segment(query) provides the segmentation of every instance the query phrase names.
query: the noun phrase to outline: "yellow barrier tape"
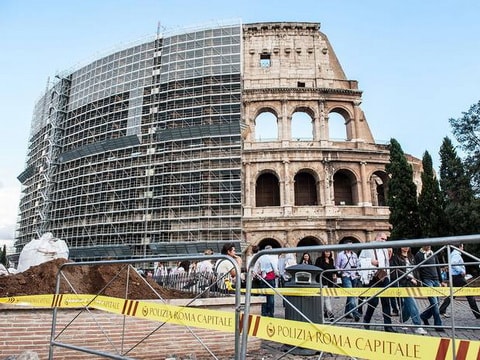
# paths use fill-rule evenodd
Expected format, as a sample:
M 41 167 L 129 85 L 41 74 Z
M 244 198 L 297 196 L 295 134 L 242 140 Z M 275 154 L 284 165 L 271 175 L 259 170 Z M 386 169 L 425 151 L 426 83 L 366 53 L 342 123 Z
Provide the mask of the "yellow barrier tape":
M 257 322 L 251 321 L 256 324 L 254 330 L 249 329 L 249 335 L 285 344 L 357 358 L 387 360 L 385 359 L 410 360 L 414 359 L 423 360 L 434 359 L 438 360 L 454 358 L 451 339 L 427 336 L 392 333 L 326 325 L 321 325 L 289 320 L 263 317 Z M 480 341 L 456 340 L 456 359 L 477 360 L 480 355 Z
M 286 296 L 322 296 L 345 297 L 368 297 L 372 296 L 383 297 L 412 297 L 423 298 L 433 296 L 437 296 L 446 297 L 450 296 L 450 288 L 444 287 L 393 287 L 388 289 L 378 288 L 277 288 L 273 289 L 269 288 L 256 288 L 251 290 L 251 293 L 257 295 L 263 295 L 280 294 Z M 40 306 L 51 306 L 51 302 L 54 301 L 53 295 L 36 295 L 33 299 L 29 300 L 25 305 Z M 452 290 L 455 297 L 470 296 L 475 296 L 480 294 L 480 288 L 474 287 L 463 288 L 455 287 Z M 14 303 L 17 305 L 22 305 L 22 301 L 27 301 L 32 296 L 19 296 L 21 297 L 4 298 L 0 298 L 0 303 Z M 235 291 L 230 283 L 226 283 L 229 291 Z M 60 296 L 68 296 L 71 301 L 76 302 L 71 298 L 72 294 L 67 295 L 57 295 Z M 246 289 L 241 289 L 241 292 L 245 293 Z M 85 306 L 82 303 L 78 306 Z
M 87 307 L 112 313 L 146 319 L 150 320 L 197 327 L 227 332 L 235 332 L 235 314 L 231 312 L 212 310 L 201 308 L 174 306 L 156 302 L 132 300 L 103 296 L 99 296 L 84 294 L 64 294 L 62 295 L 54 295 L 24 296 L 5 298 L 0 298 L 0 303 L 19 305 L 26 305 L 40 307 L 49 307 L 70 308 Z
M 52 307 L 54 295 L 33 295 L 31 296 L 22 296 L 14 297 L 0 298 L 0 303 L 24 306 L 45 307 Z
M 450 288 L 446 287 L 391 287 L 386 289 L 382 288 L 361 288 L 275 288 L 275 290 L 268 288 L 256 288 L 251 290 L 252 294 L 260 295 L 279 294 L 286 296 L 323 296 L 346 297 L 368 297 L 372 296 L 383 297 L 409 297 L 426 298 L 424 297 L 450 296 Z M 453 295 L 457 297 L 480 295 L 480 288 L 474 287 L 462 288 L 452 287 Z M 235 289 L 227 284 L 227 289 L 233 291 Z M 245 293 L 245 288 L 240 290 Z
M 452 340 L 447 338 L 390 333 L 329 325 L 314 324 L 306 322 L 250 315 L 248 321 L 248 335 L 263 339 L 294 346 L 353 357 L 372 359 L 439 360 L 455 358 L 469 360 L 478 360 L 480 356 L 480 341 L 455 340 L 456 353 L 454 358 Z M 35 306 L 68 308 L 73 307 L 89 307 L 113 313 L 151 320 L 227 332 L 235 332 L 235 313 L 231 312 L 175 306 L 149 301 L 129 300 L 111 297 L 79 294 L 65 294 L 63 295 L 46 295 L 0 298 L 0 303 Z

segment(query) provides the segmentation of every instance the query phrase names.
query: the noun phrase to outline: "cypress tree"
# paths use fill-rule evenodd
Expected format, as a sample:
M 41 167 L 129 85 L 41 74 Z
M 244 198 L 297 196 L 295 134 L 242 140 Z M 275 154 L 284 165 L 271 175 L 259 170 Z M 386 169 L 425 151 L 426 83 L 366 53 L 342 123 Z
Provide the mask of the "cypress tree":
M 398 239 L 411 239 L 421 237 L 421 233 L 418 207 L 416 186 L 413 181 L 413 171 L 412 166 L 408 163 L 404 153 L 400 145 L 393 137 L 390 142 L 390 161 L 386 166 L 386 171 L 389 175 L 390 179 L 387 185 L 387 203 L 390 209 L 389 221 L 392 227 L 390 238 L 393 240 Z
M 6 267 L 8 267 L 7 264 L 6 250 L 6 246 L 4 243 L 2 250 L 0 252 L 0 263 L 4 265 Z
M 445 221 L 445 218 L 443 206 L 443 196 L 440 190 L 439 183 L 434 173 L 432 163 L 432 159 L 428 151 L 425 151 L 422 162 L 423 171 L 421 175 L 422 185 L 422 189 L 418 199 L 419 216 L 422 235 L 423 238 L 433 237 L 437 237 L 445 235 L 444 225 Z
M 470 179 L 466 172 L 462 161 L 458 156 L 454 147 L 450 139 L 445 137 L 439 152 L 441 161 L 440 172 L 440 187 L 445 200 L 445 214 L 447 219 L 447 223 L 446 235 L 465 235 L 477 233 L 480 222 L 479 217 L 478 207 L 470 181 Z

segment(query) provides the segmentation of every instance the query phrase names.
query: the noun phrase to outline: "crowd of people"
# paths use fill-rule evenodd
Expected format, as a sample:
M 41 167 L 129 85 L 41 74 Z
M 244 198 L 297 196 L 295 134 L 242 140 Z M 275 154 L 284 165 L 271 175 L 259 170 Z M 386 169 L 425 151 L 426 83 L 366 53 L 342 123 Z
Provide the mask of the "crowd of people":
M 336 287 L 351 288 L 364 287 L 387 288 L 392 286 L 399 287 L 413 287 L 417 286 L 436 287 L 447 286 L 447 278 L 436 255 L 429 246 L 424 246 L 413 255 L 410 247 L 390 248 L 385 244 L 385 248 L 376 246 L 371 249 L 363 249 L 359 254 L 349 249 L 337 253 L 327 250 L 323 251 L 314 261 L 309 253 L 304 253 L 297 258 L 296 254 L 288 251 L 278 254 L 265 254 L 259 257 L 251 268 L 252 257 L 261 249 L 255 245 L 250 247 L 245 259 L 246 265 L 242 270 L 251 269 L 253 278 L 252 288 L 272 288 L 288 286 L 289 275 L 288 268 L 297 264 L 314 265 L 321 269 L 321 286 L 326 287 Z M 373 315 L 380 303 L 385 332 L 397 332 L 396 328 L 392 326 L 392 318 L 398 316 L 400 322 L 405 323 L 411 320 L 414 333 L 423 335 L 428 333 L 424 327 L 429 326 L 432 319 L 434 330 L 443 332 L 442 317 L 448 317 L 447 309 L 451 300 L 450 296 L 445 297 L 440 305 L 440 296 L 428 296 L 428 306 L 420 310 L 415 297 L 392 297 L 378 296 L 362 297 L 350 296 L 346 297 L 343 314 L 335 314 L 331 297 L 323 296 L 324 319 L 332 321 L 336 318 L 349 318 L 357 322 L 361 320 L 365 328 L 369 329 Z M 219 290 L 226 290 L 226 281 L 233 285 L 238 275 L 245 281 L 245 272 L 237 273 L 237 269 L 242 269 L 243 262 L 233 243 L 223 245 L 221 253 L 229 258 L 215 261 L 208 259 L 193 263 L 186 261 L 181 262 L 169 272 L 179 274 L 183 273 L 214 274 L 203 277 L 203 287 L 208 287 L 215 281 Z M 452 284 L 455 288 L 466 286 L 466 271 L 462 255 L 465 250 L 461 244 L 449 252 Z M 267 292 L 266 301 L 262 305 L 262 316 L 274 317 L 275 299 L 271 292 Z M 468 303 L 475 318 L 480 319 L 480 311 L 473 296 L 467 296 Z M 384 242 L 388 239 L 386 233 L 380 232 L 375 237 L 375 242 Z M 154 276 L 161 275 L 166 269 L 159 265 L 154 272 Z M 213 249 L 206 249 L 204 255 L 213 255 Z M 263 249 L 271 250 L 272 246 L 268 245 Z

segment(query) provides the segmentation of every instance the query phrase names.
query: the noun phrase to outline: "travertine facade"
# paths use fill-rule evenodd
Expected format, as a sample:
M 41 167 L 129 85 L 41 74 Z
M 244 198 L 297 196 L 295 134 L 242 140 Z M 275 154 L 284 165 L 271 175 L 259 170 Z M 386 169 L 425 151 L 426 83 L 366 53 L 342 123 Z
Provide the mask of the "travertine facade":
M 375 143 L 364 114 L 360 107 L 362 96 L 356 81 L 347 79 L 327 38 L 316 23 L 260 23 L 244 25 L 243 42 L 244 65 L 243 117 L 247 127 L 244 133 L 243 168 L 243 202 L 244 206 L 243 229 L 247 242 L 252 244 L 284 246 L 336 243 L 346 239 L 362 242 L 372 240 L 376 232 L 389 230 L 388 217 L 389 211 L 385 203 L 385 184 L 387 177 L 384 168 L 389 159 L 387 146 Z M 329 135 L 329 115 L 333 113 L 340 114 L 344 120 L 346 136 L 342 141 L 333 141 Z M 276 119 L 277 127 L 272 128 L 273 139 L 262 141 L 256 129 L 266 112 Z M 296 115 L 303 115 L 304 125 L 311 128 L 311 138 L 299 139 L 292 136 L 294 128 L 293 121 Z M 418 178 L 419 161 L 412 158 Z M 264 192 L 272 192 L 268 198 L 264 196 Z

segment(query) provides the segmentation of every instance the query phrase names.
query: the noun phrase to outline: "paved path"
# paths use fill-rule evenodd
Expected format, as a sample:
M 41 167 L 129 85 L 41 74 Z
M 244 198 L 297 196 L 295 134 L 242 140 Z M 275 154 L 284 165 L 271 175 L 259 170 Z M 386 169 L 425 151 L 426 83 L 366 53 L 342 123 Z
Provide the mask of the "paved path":
M 442 317 L 443 325 L 446 328 L 444 332 L 437 331 L 433 325 L 433 318 L 430 322 L 432 327 L 423 326 L 428 332 L 428 336 L 446 337 L 451 338 L 455 333 L 455 338 L 460 339 L 480 340 L 480 320 L 475 318 L 472 313 L 465 298 L 457 298 L 450 306 L 447 313 L 454 316 L 447 318 Z M 351 359 L 348 357 L 325 353 L 306 356 L 299 355 L 301 350 L 297 351 L 298 354 L 286 354 L 287 347 L 282 344 L 268 341 L 263 341 L 261 351 L 255 354 L 250 354 L 247 358 L 253 360 L 261 359 L 265 360 L 270 359 L 335 359 L 342 360 Z M 370 325 L 372 330 L 383 330 L 383 319 L 381 315 L 381 304 L 379 303 L 373 317 Z M 415 328 L 409 319 L 407 325 L 413 326 L 406 329 L 402 329 L 405 325 L 401 324 L 399 317 L 392 317 L 392 323 L 398 333 L 412 334 Z M 332 298 L 333 309 L 337 317 L 343 313 L 345 302 L 345 298 Z M 275 314 L 275 318 L 285 318 L 285 310 L 281 296 L 275 296 L 276 303 Z M 362 319 L 357 323 L 352 319 L 344 319 L 335 326 L 346 326 L 356 328 L 363 329 Z M 428 306 L 428 299 L 417 299 L 417 301 L 420 312 Z

